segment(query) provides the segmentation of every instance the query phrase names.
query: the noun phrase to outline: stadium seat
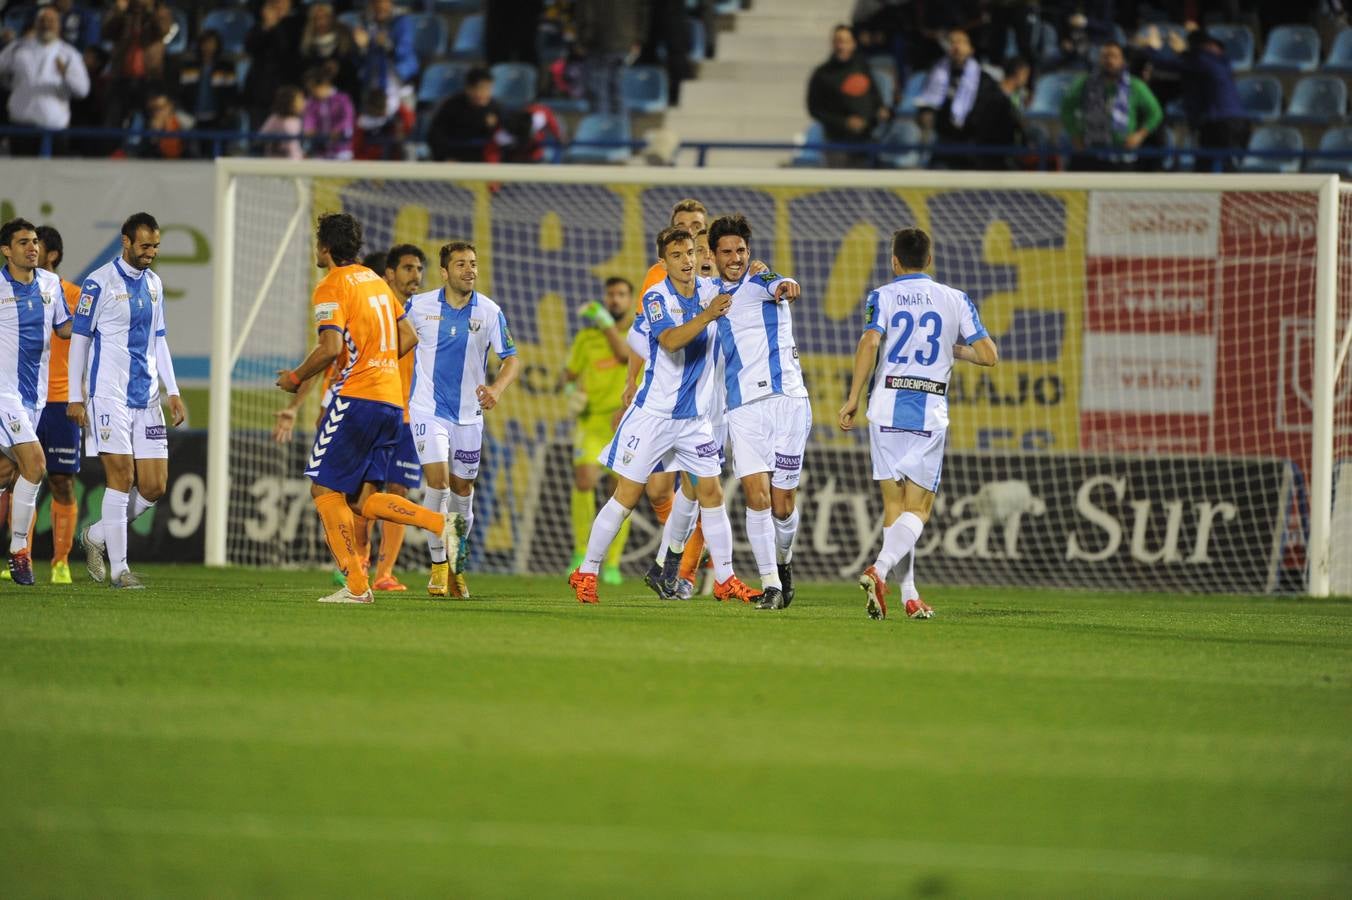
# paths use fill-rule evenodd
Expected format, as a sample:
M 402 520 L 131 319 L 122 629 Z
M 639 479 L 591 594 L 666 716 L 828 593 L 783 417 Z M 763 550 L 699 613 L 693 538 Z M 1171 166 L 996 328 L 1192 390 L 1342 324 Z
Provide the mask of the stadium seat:
M 1305 150 L 1300 130 L 1288 126 L 1267 125 L 1256 129 L 1251 137 L 1247 148 L 1250 153 L 1286 153 L 1290 155 L 1260 156 L 1245 156 L 1239 168 L 1246 172 L 1291 173 L 1298 172 L 1300 168 L 1300 154 Z
M 915 101 L 923 92 L 928 73 L 924 71 L 919 71 L 913 73 L 907 78 L 901 99 L 896 110 L 900 114 L 907 115 L 914 114 L 916 110 Z
M 238 54 L 244 52 L 244 42 L 254 23 L 253 17 L 248 11 L 237 9 L 215 9 L 208 13 L 202 21 L 202 30 L 215 30 L 221 35 L 223 52 L 230 54 Z
M 1306 171 L 1320 173 L 1334 173 L 1346 178 L 1352 178 L 1352 127 L 1336 127 L 1328 130 L 1321 136 L 1318 149 L 1321 153 L 1339 153 L 1341 157 L 1315 157 L 1307 162 Z
M 1039 33 L 1034 48 L 1041 63 L 1046 65 L 1060 56 L 1059 39 L 1056 28 L 1051 22 L 1042 21 L 1039 27 Z
M 579 123 L 576 136 L 565 152 L 564 158 L 567 163 L 625 163 L 629 158 L 632 150 L 627 146 L 578 146 L 590 142 L 627 142 L 631 140 L 628 118 L 620 115 L 602 114 L 588 114 Z
M 870 74 L 884 104 L 889 107 L 893 105 L 896 81 L 893 66 L 890 60 L 870 61 Z
M 808 128 L 795 139 L 796 148 L 790 163 L 792 167 L 820 167 L 824 165 L 824 156 L 822 151 L 814 146 L 826 142 L 822 125 L 814 121 Z
M 484 38 L 484 18 L 482 14 L 468 15 L 463 19 L 456 33 L 450 54 L 453 58 L 462 59 L 477 59 L 481 57 Z
M 538 75 L 535 67 L 524 63 L 500 63 L 492 66 L 491 71 L 493 78 L 493 96 L 505 109 L 518 109 L 534 101 L 538 85 Z
M 1295 124 L 1334 124 L 1347 114 L 1347 86 L 1342 77 L 1335 75 L 1314 75 L 1301 78 L 1293 92 L 1283 121 Z
M 1334 73 L 1352 74 L 1352 28 L 1345 28 L 1338 32 L 1322 70 L 1327 72 Z
M 734 14 L 742 10 L 742 0 L 714 0 L 713 4 L 713 8 L 716 13 L 724 15 Z
M 180 10 L 172 10 L 178 29 L 173 39 L 165 48 L 167 53 L 171 55 L 183 54 L 187 49 L 189 42 L 189 22 L 187 13 Z
M 927 163 L 929 154 L 918 146 L 924 143 L 921 129 L 910 119 L 893 119 L 879 139 L 882 149 L 879 155 L 879 166 L 885 168 L 923 168 Z
M 1044 119 L 1059 121 L 1061 103 L 1070 86 L 1079 75 L 1073 72 L 1052 72 L 1041 75 L 1036 83 L 1032 99 L 1025 113 L 1025 117 L 1030 120 Z
M 590 103 L 586 97 L 546 97 L 538 101 L 558 114 L 580 114 L 584 115 L 590 111 Z
M 1283 99 L 1281 82 L 1274 76 L 1252 75 L 1237 80 L 1237 89 L 1241 103 L 1251 118 L 1262 121 L 1274 120 L 1281 115 Z
M 449 28 L 446 21 L 441 15 L 428 13 L 413 16 L 414 26 L 414 47 L 419 59 L 425 62 L 445 55 L 449 38 Z
M 1252 31 L 1246 25 L 1232 24 L 1216 24 L 1207 27 L 1207 31 L 1214 37 L 1221 41 L 1225 48 L 1226 54 L 1235 72 L 1246 72 L 1253 68 L 1256 42 Z
M 461 92 L 469 64 L 452 62 L 433 63 L 423 72 L 417 95 L 418 104 L 425 107 L 435 105 L 447 97 Z
M 1275 28 L 1268 35 L 1262 58 L 1256 68 L 1261 71 L 1288 71 L 1311 72 L 1318 68 L 1320 59 L 1320 39 L 1316 30 L 1310 26 L 1292 25 L 1283 25 Z
M 337 19 L 340 23 L 346 26 L 350 29 L 355 29 L 361 25 L 363 16 L 363 10 L 355 10 L 338 14 Z
M 567 51 L 567 46 L 561 30 L 557 24 L 547 21 L 542 21 L 536 31 L 535 46 L 538 58 L 541 64 L 547 67 L 554 62 L 564 57 Z
M 27 4 L 12 7 L 5 10 L 0 21 L 0 27 L 14 32 L 16 36 L 20 35 L 31 25 L 36 12 L 36 6 Z
M 705 60 L 707 51 L 707 38 L 704 24 L 702 20 L 697 18 L 689 18 L 689 48 L 688 59 L 692 62 L 698 63 Z
M 626 108 L 631 112 L 648 113 L 662 113 L 668 106 L 669 92 L 666 71 L 663 67 L 645 65 L 628 67 L 622 71 L 621 90 Z

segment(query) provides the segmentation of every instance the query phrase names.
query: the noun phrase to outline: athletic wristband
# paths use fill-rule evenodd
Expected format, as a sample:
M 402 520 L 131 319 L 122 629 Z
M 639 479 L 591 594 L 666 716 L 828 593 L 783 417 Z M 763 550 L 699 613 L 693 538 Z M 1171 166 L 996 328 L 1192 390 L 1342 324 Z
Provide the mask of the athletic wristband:
M 298 387 L 301 383 L 301 380 L 296 375 L 294 370 L 290 370 L 285 373 L 287 378 L 293 385 Z

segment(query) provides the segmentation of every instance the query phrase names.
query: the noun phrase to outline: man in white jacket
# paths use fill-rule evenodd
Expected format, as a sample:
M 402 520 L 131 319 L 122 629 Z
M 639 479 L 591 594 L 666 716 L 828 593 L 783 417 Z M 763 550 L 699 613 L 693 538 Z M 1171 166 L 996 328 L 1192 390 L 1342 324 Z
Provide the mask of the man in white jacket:
M 90 88 L 90 79 L 79 50 L 60 39 L 60 18 L 54 6 L 46 6 L 38 10 L 32 31 L 0 52 L 0 77 L 10 88 L 8 111 L 12 124 L 55 130 L 68 128 L 70 121 L 70 99 L 86 97 Z M 12 136 L 9 141 L 13 155 L 36 155 L 41 147 L 41 136 Z

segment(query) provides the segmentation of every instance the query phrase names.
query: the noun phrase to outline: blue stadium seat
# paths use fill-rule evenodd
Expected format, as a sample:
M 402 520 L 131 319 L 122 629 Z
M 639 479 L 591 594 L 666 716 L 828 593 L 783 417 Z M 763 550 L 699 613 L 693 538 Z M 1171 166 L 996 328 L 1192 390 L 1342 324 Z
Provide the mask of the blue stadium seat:
M 1080 74 L 1072 72 L 1052 72 L 1041 75 L 1036 82 L 1032 99 L 1025 113 L 1025 118 L 1032 120 L 1043 119 L 1059 121 L 1061 103 L 1070 86 Z
M 870 61 L 870 73 L 874 83 L 885 106 L 892 106 L 894 97 L 896 79 L 893 66 L 890 60 Z
M 467 63 L 441 62 L 428 66 L 422 74 L 417 96 L 418 105 L 426 107 L 438 104 L 445 98 L 460 92 L 463 88 L 466 74 L 469 67 Z
M 794 153 L 790 164 L 794 167 L 820 167 L 824 165 L 824 156 L 822 151 L 812 145 L 824 144 L 826 140 L 823 127 L 820 123 L 813 121 L 807 130 L 794 141 L 798 146 Z
M 1333 73 L 1352 74 L 1352 28 L 1344 28 L 1337 34 L 1328 56 L 1322 68 L 1323 71 Z
M 249 12 L 239 9 L 215 9 L 208 13 L 202 21 L 202 30 L 215 30 L 221 35 L 223 52 L 230 54 L 243 53 L 245 40 L 254 23 L 253 17 Z
M 547 21 L 542 21 L 536 31 L 535 46 L 538 58 L 542 65 L 548 66 L 554 62 L 564 57 L 567 51 L 567 45 L 561 30 L 557 24 Z
M 180 10 L 172 10 L 178 29 L 173 40 L 166 46 L 166 52 L 171 55 L 183 54 L 187 49 L 189 41 L 189 23 L 187 13 Z
M 1334 124 L 1347 114 L 1347 84 L 1341 76 L 1333 75 L 1304 76 L 1296 85 L 1283 121 L 1292 123 L 1311 124 Z
M 1254 75 L 1238 79 L 1236 85 L 1241 103 L 1250 117 L 1262 121 L 1274 120 L 1281 115 L 1283 99 L 1281 82 L 1274 76 Z
M 1225 48 L 1226 54 L 1235 72 L 1246 72 L 1253 67 L 1256 41 L 1252 31 L 1246 25 L 1232 24 L 1216 24 L 1207 27 L 1207 31 L 1214 37 L 1221 41 Z
M 590 110 L 589 101 L 584 97 L 549 97 L 539 100 L 542 104 L 548 107 L 557 114 L 587 114 Z
M 702 20 L 697 18 L 689 18 L 689 50 L 688 57 L 690 61 L 697 63 L 704 61 L 707 51 L 707 38 L 704 24 Z
M 665 68 L 645 65 L 628 67 L 621 74 L 621 92 L 627 109 L 632 112 L 647 113 L 661 113 L 667 109 L 669 96 L 669 89 Z
M 1321 136 L 1318 148 L 1320 152 L 1339 153 L 1341 157 L 1317 157 L 1308 161 L 1306 167 L 1307 172 L 1338 174 L 1345 178 L 1352 178 L 1352 127 L 1340 127 L 1330 129 Z
M 449 38 L 449 27 L 446 21 L 441 15 L 429 13 L 412 16 L 414 31 L 414 48 L 420 60 L 425 62 L 445 55 Z
M 484 32 L 484 18 L 482 14 L 476 14 L 465 17 L 462 21 L 456 34 L 451 50 L 451 56 L 458 59 L 477 59 L 481 57 L 483 52 Z
M 740 12 L 742 8 L 742 4 L 741 0 L 713 0 L 713 8 L 716 13 L 725 15 Z
M 1289 154 L 1276 156 L 1245 156 L 1240 165 L 1241 172 L 1291 173 L 1299 172 L 1300 160 L 1299 154 L 1303 152 L 1304 146 L 1300 131 L 1293 127 L 1277 125 L 1267 125 L 1256 129 L 1251 137 L 1247 148 L 1250 153 L 1261 152 Z
M 11 7 L 5 10 L 0 20 L 0 27 L 13 31 L 18 37 L 31 25 L 36 13 L 37 6 L 28 4 Z
M 536 96 L 538 75 L 535 67 L 524 63 L 501 63 L 491 66 L 491 72 L 494 80 L 493 97 L 506 109 L 518 109 L 534 101 Z
M 879 155 L 879 165 L 886 168 L 923 168 L 928 162 L 928 153 L 919 147 L 923 142 L 923 134 L 916 123 L 908 119 L 894 119 L 888 126 L 878 141 L 883 148 Z
M 1052 23 L 1044 21 L 1039 25 L 1039 33 L 1035 41 L 1034 49 L 1040 61 L 1044 64 L 1052 62 L 1060 55 L 1058 32 Z
M 564 154 L 565 161 L 572 163 L 624 163 L 630 158 L 631 152 L 629 146 L 579 146 L 579 143 L 594 142 L 627 142 L 631 140 L 628 118 L 620 115 L 602 114 L 589 114 L 580 121 L 576 135 Z
M 337 21 L 351 29 L 361 26 L 363 17 L 363 10 L 355 10 L 337 14 Z
M 1316 30 L 1310 26 L 1292 25 L 1283 25 L 1275 28 L 1268 35 L 1262 58 L 1256 69 L 1262 71 L 1288 71 L 1311 72 L 1318 68 L 1320 59 L 1320 39 Z
M 901 99 L 896 109 L 898 113 L 905 115 L 914 114 L 916 110 L 915 101 L 923 92 L 928 73 L 924 71 L 919 71 L 913 73 L 907 78 Z

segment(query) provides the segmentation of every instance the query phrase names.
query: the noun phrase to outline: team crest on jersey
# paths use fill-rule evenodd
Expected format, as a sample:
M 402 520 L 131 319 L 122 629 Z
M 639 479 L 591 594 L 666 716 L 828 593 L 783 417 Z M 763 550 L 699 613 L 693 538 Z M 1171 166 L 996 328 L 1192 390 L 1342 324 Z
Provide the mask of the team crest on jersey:
M 110 439 L 111 433 L 111 428 L 102 428 L 98 430 L 102 441 L 106 442 Z
M 49 292 L 41 292 L 41 298 L 44 306 L 50 305 L 53 301 L 53 295 Z
M 482 320 L 478 319 L 470 319 L 468 323 L 468 328 L 471 333 L 478 333 L 482 325 Z
M 22 428 L 22 424 L 19 419 L 10 417 L 8 425 L 12 433 L 19 434 Z
M 630 452 L 626 452 L 622 455 L 623 463 L 627 464 L 631 463 L 633 459 L 633 454 Z

